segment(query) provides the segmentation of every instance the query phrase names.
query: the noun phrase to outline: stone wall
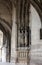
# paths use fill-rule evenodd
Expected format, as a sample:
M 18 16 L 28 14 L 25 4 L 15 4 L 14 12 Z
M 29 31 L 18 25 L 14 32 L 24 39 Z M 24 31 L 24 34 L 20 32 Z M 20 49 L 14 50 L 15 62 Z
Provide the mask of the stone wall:
M 31 52 L 30 50 L 31 62 L 33 62 L 34 64 L 35 61 L 39 63 L 40 62 L 42 61 L 42 49 L 41 51 L 42 47 L 42 40 L 40 40 L 40 34 L 41 22 L 40 18 L 37 12 L 33 6 L 31 4 L 31 7 L 30 12 L 31 10 L 30 18 L 30 22 L 31 34 Z

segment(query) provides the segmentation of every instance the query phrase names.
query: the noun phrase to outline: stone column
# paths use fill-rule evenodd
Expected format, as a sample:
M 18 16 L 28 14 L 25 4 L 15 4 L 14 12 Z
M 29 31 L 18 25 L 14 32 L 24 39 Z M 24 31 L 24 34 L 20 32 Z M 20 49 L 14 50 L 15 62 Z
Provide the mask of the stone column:
M 13 5 L 12 18 L 13 25 L 12 26 L 12 31 L 11 44 L 11 62 L 14 62 L 15 64 L 16 60 L 16 55 L 17 57 L 16 49 L 17 37 L 17 32 L 16 19 L 16 10 L 14 6 L 15 5 Z

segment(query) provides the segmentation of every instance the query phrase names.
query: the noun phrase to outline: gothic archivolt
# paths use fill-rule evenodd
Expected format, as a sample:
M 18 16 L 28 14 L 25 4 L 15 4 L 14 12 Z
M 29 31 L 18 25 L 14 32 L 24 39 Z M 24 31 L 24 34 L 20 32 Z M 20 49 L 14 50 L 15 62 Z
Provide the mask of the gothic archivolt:
M 12 15 L 12 5 L 13 3 L 18 13 L 19 22 L 20 20 L 23 21 L 21 22 L 26 21 L 26 23 L 29 23 L 27 21 L 29 20 L 28 17 L 29 13 L 28 15 L 28 11 L 30 13 L 28 10 L 29 7 L 30 9 L 30 4 L 31 4 L 35 7 L 41 18 L 42 18 L 42 0 L 0 0 L 0 17 L 6 21 L 7 23 L 8 21 L 8 23 L 11 27 L 12 21 L 12 17 L 11 19 Z M 6 15 L 7 15 L 7 16 L 6 17 Z M 24 25 L 24 24 L 23 23 L 23 25 Z

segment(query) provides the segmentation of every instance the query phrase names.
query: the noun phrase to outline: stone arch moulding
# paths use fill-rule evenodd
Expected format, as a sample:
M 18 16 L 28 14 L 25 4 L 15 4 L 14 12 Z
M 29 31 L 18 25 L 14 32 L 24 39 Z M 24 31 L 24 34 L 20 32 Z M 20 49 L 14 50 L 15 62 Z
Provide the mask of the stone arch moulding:
M 42 11 L 38 5 L 38 4 L 35 3 L 34 0 L 30 0 L 30 2 L 32 5 L 36 10 L 40 18 L 41 25 L 40 32 L 40 39 L 42 39 Z
M 36 4 L 34 0 L 29 0 L 30 4 L 32 4 L 34 8 L 35 8 L 39 15 L 42 22 L 42 11 L 37 3 Z M 17 4 L 18 0 L 15 0 L 17 1 L 13 4 L 17 6 Z
M 36 10 L 38 13 L 40 17 L 40 18 L 42 22 L 42 12 L 38 5 L 32 0 L 30 0 L 30 2 Z
M 5 26 L 7 29 L 7 31 L 9 31 L 10 36 L 11 34 L 11 32 L 12 28 L 9 23 L 0 17 L 0 22 L 1 26 L 5 29 Z M 6 30 L 5 30 L 5 31 L 6 31 Z
M 7 33 L 3 25 L 1 23 L 0 25 L 0 29 L 5 35 L 6 37 L 7 35 Z

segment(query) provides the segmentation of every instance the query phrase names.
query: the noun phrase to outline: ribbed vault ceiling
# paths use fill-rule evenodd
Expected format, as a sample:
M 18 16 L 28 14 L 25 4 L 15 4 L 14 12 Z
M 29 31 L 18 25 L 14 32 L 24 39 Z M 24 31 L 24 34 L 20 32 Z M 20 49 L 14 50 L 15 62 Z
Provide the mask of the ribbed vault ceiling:
M 40 9 L 42 9 L 42 0 L 28 0 L 28 1 L 32 1 L 32 2 L 34 1 L 38 5 L 38 7 L 40 7 Z M 17 1 L 19 2 L 20 1 L 21 2 L 21 0 L 13 0 L 15 2 L 15 4 L 17 4 Z M 24 2 L 25 0 L 23 0 Z M 27 0 L 26 0 L 27 1 Z
M 34 6 L 34 8 L 36 8 L 37 11 L 39 12 L 39 13 L 42 16 L 42 0 L 26 0 L 27 3 L 29 2 L 31 4 Z M 17 7 L 17 2 L 21 9 L 21 5 L 23 6 L 22 4 L 24 4 L 27 7 L 28 10 L 28 8 L 26 3 L 24 4 L 25 0 L 13 0 L 14 1 Z M 19 5 L 20 3 L 21 5 Z M 25 9 L 23 7 L 22 8 Z
M 8 30 L 11 34 L 11 26 L 12 20 L 11 22 L 12 17 L 11 19 L 12 13 L 12 2 L 9 0 L 0 0 L 0 24 L 1 24 L 7 33 Z
M 2 21 L 5 21 L 6 23 L 4 23 L 4 26 L 3 23 L 1 23 L 1 21 L 0 22 L 1 24 L 3 25 L 3 27 L 8 30 L 8 29 L 10 30 L 10 32 L 12 31 L 10 30 L 11 29 L 11 24 L 12 22 L 11 22 L 11 16 L 12 16 L 12 4 L 14 4 L 17 10 L 17 15 L 18 15 L 18 18 L 20 22 L 23 22 L 24 21 L 25 22 L 26 21 L 26 25 L 28 23 L 29 20 L 28 17 L 30 17 L 28 16 L 29 15 L 30 11 L 29 12 L 30 4 L 32 4 L 35 8 L 42 19 L 42 0 L 0 0 L 0 18 Z M 21 25 L 24 25 L 24 24 L 21 24 Z M 7 28 L 7 27 L 9 27 Z M 19 23 L 19 22 L 18 23 Z M 7 24 L 6 23 L 7 23 Z M 7 25 L 7 26 L 6 26 Z M 9 28 L 10 28 L 10 29 Z
M 18 23 L 25 22 L 28 27 L 29 18 L 28 17 L 29 17 L 29 13 L 30 13 L 29 7 L 30 8 L 30 4 L 32 4 L 34 7 L 35 8 L 40 16 L 40 18 L 42 19 L 42 0 L 15 0 L 14 2 L 15 2 L 16 5 L 16 8 L 17 8 L 17 15 L 18 15 Z M 24 23 L 22 23 L 21 25 L 23 24 L 24 25 Z M 26 21 L 26 22 L 25 21 Z

